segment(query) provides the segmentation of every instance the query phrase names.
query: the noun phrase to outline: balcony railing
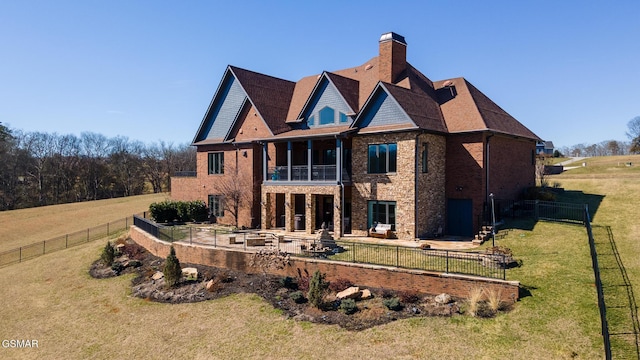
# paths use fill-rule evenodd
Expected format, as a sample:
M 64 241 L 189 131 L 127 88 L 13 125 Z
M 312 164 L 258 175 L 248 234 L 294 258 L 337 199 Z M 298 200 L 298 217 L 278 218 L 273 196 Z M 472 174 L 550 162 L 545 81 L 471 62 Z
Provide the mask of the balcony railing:
M 336 170 L 336 165 L 312 165 L 311 170 L 311 181 L 336 181 L 337 177 Z M 268 169 L 268 181 L 289 181 L 288 175 L 287 166 L 277 166 Z M 308 165 L 296 165 L 291 167 L 291 181 L 308 181 Z M 342 180 L 346 182 L 352 181 L 350 175 L 343 167 Z
M 172 176 L 175 177 L 197 177 L 197 172 L 195 171 L 175 171 Z

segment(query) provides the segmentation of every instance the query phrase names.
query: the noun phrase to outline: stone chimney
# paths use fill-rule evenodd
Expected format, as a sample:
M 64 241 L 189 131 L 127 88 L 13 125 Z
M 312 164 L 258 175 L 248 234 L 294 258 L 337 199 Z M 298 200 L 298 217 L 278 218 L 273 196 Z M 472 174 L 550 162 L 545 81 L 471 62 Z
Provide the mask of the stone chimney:
M 406 49 L 407 45 L 404 37 L 393 32 L 389 32 L 381 35 L 379 42 L 379 55 L 378 62 L 379 80 L 390 83 L 394 83 L 400 80 L 400 76 L 405 72 L 407 66 L 406 59 Z

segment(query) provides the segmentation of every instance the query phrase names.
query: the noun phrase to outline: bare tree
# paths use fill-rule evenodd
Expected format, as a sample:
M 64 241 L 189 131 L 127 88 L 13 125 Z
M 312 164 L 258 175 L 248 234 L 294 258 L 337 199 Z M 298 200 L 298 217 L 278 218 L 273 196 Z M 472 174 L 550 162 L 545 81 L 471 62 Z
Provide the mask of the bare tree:
M 629 131 L 625 134 L 631 139 L 631 145 L 629 151 L 636 154 L 640 153 L 640 116 L 636 116 L 627 123 Z
M 221 177 L 219 181 L 216 182 L 216 187 L 223 199 L 223 209 L 234 217 L 234 225 L 237 227 L 239 223 L 239 214 L 241 209 L 249 205 L 251 200 L 248 189 L 252 188 L 251 182 L 245 174 L 239 173 L 235 167 L 226 165 L 225 168 L 225 176 Z
M 617 142 L 619 141 L 611 140 L 607 142 L 606 146 L 608 150 L 610 155 L 620 155 L 621 149 L 620 144 Z
M 549 161 L 546 157 L 542 156 L 537 156 L 536 158 L 536 162 L 535 167 L 536 177 L 541 187 L 547 187 L 548 185 L 548 181 L 546 178 L 545 167 L 549 162 Z

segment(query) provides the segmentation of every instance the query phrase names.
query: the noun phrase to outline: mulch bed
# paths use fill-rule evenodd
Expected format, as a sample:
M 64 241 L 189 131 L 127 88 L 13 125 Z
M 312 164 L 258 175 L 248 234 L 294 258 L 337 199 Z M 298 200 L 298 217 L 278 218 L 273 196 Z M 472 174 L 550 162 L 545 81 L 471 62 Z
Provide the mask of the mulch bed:
M 123 266 L 108 267 L 100 260 L 96 260 L 91 266 L 89 272 L 92 277 L 100 279 L 118 276 L 124 274 L 133 274 L 137 275 L 132 281 L 132 295 L 140 298 L 158 302 L 176 304 L 212 300 L 239 293 L 253 293 L 262 297 L 275 308 L 282 310 L 286 317 L 308 322 L 327 324 L 335 324 L 349 330 L 360 330 L 406 318 L 436 316 L 452 316 L 460 313 L 459 302 L 455 299 L 446 304 L 435 303 L 434 296 L 396 292 L 389 289 L 369 289 L 373 295 L 371 299 L 357 301 L 358 312 L 348 315 L 339 310 L 340 301 L 335 299 L 335 292 L 329 294 L 322 309 L 315 308 L 308 303 L 296 303 L 289 297 L 296 289 L 283 286 L 281 277 L 261 274 L 248 274 L 237 271 L 194 264 L 181 264 L 182 268 L 191 267 L 198 269 L 198 278 L 194 280 L 183 280 L 176 286 L 167 289 L 163 279 L 154 280 L 153 276 L 163 269 L 165 260 L 152 255 L 142 247 L 128 239 L 119 241 L 121 254 L 114 261 Z M 392 297 L 401 298 L 402 309 L 395 311 L 389 310 L 384 306 L 383 300 Z M 205 287 L 209 283 L 209 290 Z

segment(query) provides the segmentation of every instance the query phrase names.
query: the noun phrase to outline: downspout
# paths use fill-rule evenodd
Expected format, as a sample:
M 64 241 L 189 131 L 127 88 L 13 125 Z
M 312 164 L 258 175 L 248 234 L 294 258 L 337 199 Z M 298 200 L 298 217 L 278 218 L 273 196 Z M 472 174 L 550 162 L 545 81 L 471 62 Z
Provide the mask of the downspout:
M 485 175 L 486 179 L 485 180 L 485 206 L 483 206 L 483 209 L 488 207 L 490 190 L 490 139 L 496 134 L 490 133 L 486 139 L 486 144 Z M 483 214 L 484 216 L 484 209 Z
M 419 138 L 422 133 L 417 133 L 415 141 L 415 157 L 414 161 L 415 165 L 414 186 L 414 210 L 415 214 L 414 229 L 414 240 L 418 238 L 418 231 L 419 213 L 418 209 L 419 209 L 418 203 L 419 199 L 418 194 L 419 169 L 419 148 L 420 150 L 419 142 Z
M 345 233 L 345 218 L 344 211 L 345 201 L 344 196 L 345 192 L 344 187 L 344 183 L 342 177 L 343 176 L 342 171 L 342 167 L 344 160 L 344 145 L 341 140 L 340 147 L 340 153 L 339 157 L 340 159 L 339 164 L 336 165 L 340 167 L 340 169 L 336 169 L 336 174 L 340 175 L 337 181 L 341 188 L 341 204 L 340 208 L 341 226 L 341 237 L 343 237 Z M 335 138 L 338 139 L 339 135 L 336 135 Z

